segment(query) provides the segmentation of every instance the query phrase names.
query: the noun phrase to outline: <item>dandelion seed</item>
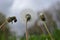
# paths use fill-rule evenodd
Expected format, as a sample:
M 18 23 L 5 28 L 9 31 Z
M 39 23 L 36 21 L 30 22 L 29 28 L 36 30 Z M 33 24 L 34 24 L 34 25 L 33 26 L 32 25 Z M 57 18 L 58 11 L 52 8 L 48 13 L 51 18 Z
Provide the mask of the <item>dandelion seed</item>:
M 49 35 L 51 39 L 52 40 L 54 40 L 50 32 L 47 27 L 46 22 L 45 24 L 46 19 L 43 13 L 40 13 L 40 18 L 43 22 L 45 28 Z
M 28 40 L 28 34 L 27 23 L 31 18 L 31 15 L 30 14 L 26 14 L 25 18 L 26 16 L 26 40 Z
M 15 16 L 11 17 L 8 17 L 4 23 L 0 26 L 0 29 L 3 28 L 6 23 L 9 23 L 15 21 L 13 22 L 17 22 L 17 20 Z

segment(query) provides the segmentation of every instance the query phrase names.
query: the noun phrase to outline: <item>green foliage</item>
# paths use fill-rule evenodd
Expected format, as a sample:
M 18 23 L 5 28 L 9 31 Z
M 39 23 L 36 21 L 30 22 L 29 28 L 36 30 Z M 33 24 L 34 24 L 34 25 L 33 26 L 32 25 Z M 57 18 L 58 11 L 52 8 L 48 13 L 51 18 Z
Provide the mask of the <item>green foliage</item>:
M 29 36 L 29 40 L 51 40 L 49 36 L 49 35 L 42 34 L 40 35 L 31 35 Z M 53 33 L 53 35 L 52 35 L 54 39 L 55 40 L 60 40 L 60 30 L 58 29 L 56 29 Z M 25 37 L 21 37 L 20 39 L 22 40 L 26 40 Z
M 53 33 L 55 40 L 60 40 L 60 30 L 56 29 Z
M 33 35 L 28 39 L 31 40 L 46 40 L 46 39 L 50 40 L 50 37 L 47 35 L 41 34 L 43 35 L 37 35 L 39 36 L 35 35 Z
M 49 35 L 45 35 L 44 34 L 40 35 L 31 35 L 29 36 L 29 40 L 50 40 L 50 39 Z M 23 38 L 22 36 L 21 40 L 25 40 L 24 36 Z

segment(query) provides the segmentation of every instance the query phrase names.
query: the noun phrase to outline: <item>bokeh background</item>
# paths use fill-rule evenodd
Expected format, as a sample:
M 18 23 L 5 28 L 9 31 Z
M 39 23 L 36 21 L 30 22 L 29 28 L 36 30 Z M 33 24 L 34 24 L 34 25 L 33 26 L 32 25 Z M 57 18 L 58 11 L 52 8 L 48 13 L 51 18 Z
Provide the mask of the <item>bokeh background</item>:
M 48 40 L 52 40 L 49 38 L 49 35 L 46 35 L 47 34 L 46 30 L 44 29 L 44 27 L 40 19 L 39 19 L 39 13 L 41 13 L 41 12 L 45 14 L 47 19 L 47 26 L 48 26 L 48 28 L 51 33 L 52 34 L 55 40 L 60 40 L 59 38 L 60 37 L 60 0 L 0 0 L 0 26 L 8 17 L 15 16 L 17 17 L 17 22 L 16 23 L 13 22 L 13 24 L 12 23 L 8 23 L 8 24 L 4 25 L 4 27 L 2 29 L 0 29 L 0 40 L 25 40 L 25 32 L 27 32 L 25 31 L 26 29 L 25 15 L 26 15 L 27 11 L 29 12 L 29 14 L 32 16 L 32 19 L 28 23 L 29 40 L 46 40 L 46 37 Z M 42 27 L 43 30 L 43 33 L 42 32 L 41 28 L 40 27 Z M 44 34 L 43 34 L 44 33 Z

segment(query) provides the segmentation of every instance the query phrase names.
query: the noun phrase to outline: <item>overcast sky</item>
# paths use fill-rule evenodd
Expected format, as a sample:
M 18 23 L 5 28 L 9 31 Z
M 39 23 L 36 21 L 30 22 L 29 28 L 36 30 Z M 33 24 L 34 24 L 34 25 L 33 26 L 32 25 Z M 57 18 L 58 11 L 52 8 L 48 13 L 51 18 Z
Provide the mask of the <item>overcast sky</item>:
M 22 10 L 27 8 L 31 9 L 35 12 L 39 10 L 45 9 L 49 7 L 58 0 L 0 0 L 0 11 L 4 13 L 7 17 L 12 16 L 16 16 L 18 20 L 18 22 L 13 24 L 9 24 L 11 25 L 11 31 L 17 31 L 15 32 L 19 35 L 22 35 L 25 31 L 25 23 L 23 19 L 24 19 L 24 15 L 26 14 L 20 12 L 22 11 Z M 32 22 L 34 22 L 33 19 L 36 20 L 37 18 L 37 17 L 36 13 L 31 13 L 32 17 L 33 17 L 31 21 Z M 22 17 L 22 18 L 21 19 L 21 17 Z M 29 24 L 28 23 L 28 25 L 29 25 Z M 31 25 L 31 24 L 30 23 L 30 25 Z

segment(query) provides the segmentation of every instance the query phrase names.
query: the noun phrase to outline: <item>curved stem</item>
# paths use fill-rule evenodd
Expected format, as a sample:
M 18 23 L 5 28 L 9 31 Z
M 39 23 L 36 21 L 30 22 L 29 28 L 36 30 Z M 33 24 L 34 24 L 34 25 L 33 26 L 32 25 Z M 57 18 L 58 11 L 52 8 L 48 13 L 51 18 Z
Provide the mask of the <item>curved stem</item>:
M 44 23 L 45 28 L 49 35 L 51 39 L 52 40 L 54 40 L 52 36 L 47 27 L 47 26 L 45 22 Z

